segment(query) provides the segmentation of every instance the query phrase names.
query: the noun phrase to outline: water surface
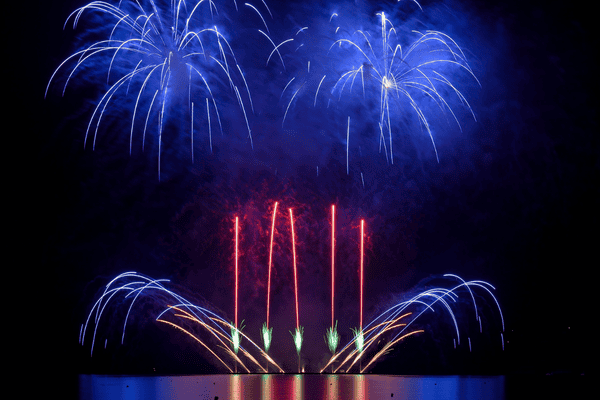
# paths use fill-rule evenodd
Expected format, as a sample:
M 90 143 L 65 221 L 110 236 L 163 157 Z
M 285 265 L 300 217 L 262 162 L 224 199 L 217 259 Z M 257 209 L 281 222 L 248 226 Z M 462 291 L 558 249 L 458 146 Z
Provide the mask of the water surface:
M 505 378 L 501 376 L 395 376 L 383 375 L 271 374 L 251 374 L 231 375 L 149 376 L 127 376 L 83 375 L 79 376 L 79 394 L 81 399 L 206 399 L 214 400 L 273 399 L 301 400 L 306 399 L 335 400 L 399 399 L 403 400 L 418 399 L 463 399 L 467 400 L 482 399 L 494 400 L 505 399 Z

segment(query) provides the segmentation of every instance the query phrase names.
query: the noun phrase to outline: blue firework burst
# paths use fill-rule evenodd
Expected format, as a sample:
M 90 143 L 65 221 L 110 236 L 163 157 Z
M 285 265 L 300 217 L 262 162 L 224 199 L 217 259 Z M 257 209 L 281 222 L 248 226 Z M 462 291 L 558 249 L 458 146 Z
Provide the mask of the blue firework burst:
M 193 162 L 194 118 L 195 113 L 206 122 L 211 152 L 213 125 L 223 131 L 220 108 L 227 107 L 231 104 L 243 115 L 249 143 L 252 147 L 252 135 L 247 112 L 253 108 L 250 91 L 245 77 L 224 29 L 215 22 L 220 12 L 214 0 L 172 0 L 165 5 L 153 0 L 122 1 L 115 5 L 104 1 L 94 1 L 73 11 L 66 20 L 65 27 L 72 19 L 74 28 L 84 24 L 85 45 L 62 62 L 50 78 L 45 95 L 59 76 L 65 77 L 62 87 L 63 96 L 69 83 L 77 77 L 88 83 L 95 74 L 105 75 L 106 88 L 94 107 L 85 134 L 84 147 L 90 140 L 94 149 L 101 124 L 112 113 L 128 112 L 130 124 L 128 128 L 130 154 L 136 132 L 141 132 L 142 150 L 146 143 L 146 135 L 152 132 L 158 145 L 158 175 L 160 180 L 161 154 L 167 121 L 178 124 L 177 135 L 188 136 Z M 181 113 L 185 113 L 185 118 L 180 118 Z M 231 100 L 228 104 L 223 98 Z

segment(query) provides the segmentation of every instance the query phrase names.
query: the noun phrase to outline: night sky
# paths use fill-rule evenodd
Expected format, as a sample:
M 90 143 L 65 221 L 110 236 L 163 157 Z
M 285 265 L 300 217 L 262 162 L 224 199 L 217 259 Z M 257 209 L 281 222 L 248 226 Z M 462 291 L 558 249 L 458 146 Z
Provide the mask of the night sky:
M 90 65 L 75 74 L 63 98 L 60 85 L 71 69 L 64 69 L 44 100 L 44 91 L 53 72 L 64 59 L 97 35 L 93 18 L 62 30 L 68 14 L 84 3 L 71 0 L 57 5 L 42 1 L 15 21 L 11 31 L 24 39 L 15 49 L 21 67 L 9 84 L 21 112 L 17 126 L 5 121 L 7 133 L 24 139 L 18 147 L 7 147 L 9 165 L 16 170 L 19 213 L 15 231 L 20 255 L 13 284 L 34 283 L 37 319 L 29 344 L 46 367 L 67 359 L 67 372 L 203 373 L 217 371 L 209 357 L 177 332 L 154 325 L 143 310 L 124 345 L 89 360 L 89 347 L 78 346 L 79 329 L 103 285 L 120 273 L 130 271 L 172 280 L 170 288 L 211 306 L 227 319 L 233 319 L 233 217 L 242 217 L 240 315 L 246 322 L 245 332 L 256 339 L 265 314 L 267 247 L 273 203 L 279 200 L 272 310 L 275 347 L 280 346 L 279 361 L 293 370 L 297 359 L 288 331 L 294 329 L 293 278 L 290 260 L 288 208 L 294 208 L 298 251 L 300 319 L 306 330 L 304 360 L 314 371 L 328 351 L 322 338 L 330 320 L 329 285 L 329 206 L 338 206 L 338 269 L 336 317 L 345 344 L 358 323 L 358 228 L 361 217 L 366 220 L 365 318 L 426 286 L 427 281 L 447 272 L 493 284 L 504 315 L 506 347 L 502 353 L 497 324 L 491 323 L 478 348 L 453 350 L 451 330 L 435 315 L 422 320 L 427 333 L 398 346 L 373 372 L 382 373 L 587 373 L 591 364 L 591 278 L 597 261 L 599 172 L 596 102 L 592 90 L 596 40 L 591 36 L 590 11 L 567 2 L 504 2 L 422 1 L 423 12 L 412 2 L 330 2 L 320 6 L 298 1 L 269 5 L 274 18 L 264 14 L 274 43 L 295 39 L 280 48 L 286 69 L 276 54 L 265 65 L 273 46 L 257 30 L 265 27 L 252 11 L 224 9 L 218 17 L 248 82 L 255 111 L 247 110 L 252 142 L 234 92 L 216 63 L 205 66 L 221 111 L 222 131 L 212 119 L 212 154 L 209 145 L 206 104 L 201 102 L 195 117 L 194 164 L 190 155 L 189 112 L 175 100 L 166 112 L 159 182 L 156 121 L 141 152 L 141 121 L 134 132 L 133 149 L 129 156 L 132 98 L 115 100 L 99 127 L 95 150 L 83 140 L 93 109 L 106 90 L 106 67 Z M 403 47 L 414 41 L 413 29 L 444 31 L 460 45 L 477 81 L 463 68 L 443 70 L 469 102 L 476 120 L 450 91 L 447 98 L 463 130 L 449 112 L 441 113 L 429 99 L 422 99 L 438 152 L 411 108 L 393 111 L 394 157 L 392 165 L 379 150 L 379 93 L 365 98 L 356 87 L 340 99 L 330 89 L 343 72 L 364 62 L 356 52 L 328 48 L 336 39 L 329 17 L 337 11 L 340 30 L 378 32 L 375 13 L 383 10 L 393 22 Z M 350 116 L 349 171 L 346 162 L 346 134 Z M 327 74 L 316 105 L 315 84 Z M 490 302 L 487 313 L 494 320 L 494 307 Z M 239 94 L 248 101 L 244 85 Z M 292 76 L 296 80 L 283 92 Z

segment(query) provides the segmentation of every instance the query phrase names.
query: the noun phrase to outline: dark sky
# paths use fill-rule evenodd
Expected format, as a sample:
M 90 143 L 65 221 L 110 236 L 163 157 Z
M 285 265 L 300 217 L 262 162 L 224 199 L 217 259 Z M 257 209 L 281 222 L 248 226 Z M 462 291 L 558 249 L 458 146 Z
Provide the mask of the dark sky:
M 422 280 L 448 273 L 493 284 L 505 317 L 507 346 L 503 354 L 486 341 L 479 356 L 446 356 L 452 333 L 433 318 L 424 322 L 431 332 L 398 350 L 403 357 L 390 356 L 377 373 L 587 371 L 590 366 L 591 279 L 598 240 L 598 139 L 592 73 L 596 42 L 592 37 L 589 12 L 566 2 L 466 2 L 422 1 L 423 12 L 412 2 L 330 2 L 320 8 L 299 1 L 270 5 L 275 19 L 266 18 L 274 42 L 296 39 L 280 48 L 286 69 L 276 54 L 266 63 L 273 46 L 256 30 L 265 28 L 255 14 L 230 11 L 219 15 L 247 79 L 255 113 L 247 109 L 253 142 L 251 147 L 244 117 L 220 69 L 214 63 L 205 71 L 220 106 L 223 134 L 212 118 L 213 152 L 209 152 L 204 97 L 198 107 L 193 165 L 190 158 L 189 113 L 176 101 L 168 105 L 159 182 L 156 129 L 149 131 L 145 151 L 141 152 L 141 128 L 135 129 L 133 155 L 129 156 L 132 100 L 115 99 L 100 126 L 95 150 L 83 144 L 88 121 L 106 88 L 106 67 L 95 63 L 77 73 L 62 99 L 59 85 L 54 85 L 44 100 L 44 90 L 55 68 L 85 41 L 99 40 L 92 17 L 75 29 L 61 30 L 67 15 L 82 3 L 71 1 L 56 5 L 43 2 L 22 15 L 26 24 L 13 25 L 24 43 L 16 48 L 19 79 L 9 84 L 22 111 L 10 133 L 24 139 L 18 148 L 7 148 L 25 218 L 17 217 L 20 257 L 15 283 L 34 282 L 41 322 L 35 323 L 36 347 L 47 361 L 67 359 L 73 372 L 143 370 L 150 364 L 164 365 L 165 371 L 201 373 L 204 362 L 195 358 L 179 360 L 196 349 L 153 327 L 132 332 L 133 341 L 95 365 L 77 345 L 79 330 L 100 288 L 120 272 L 131 271 L 171 280 L 174 288 L 206 301 L 232 319 L 232 218 L 243 215 L 241 312 L 248 334 L 255 337 L 263 321 L 269 220 L 273 202 L 280 201 L 274 291 L 274 339 L 292 348 L 288 332 L 294 327 L 287 207 L 295 208 L 297 224 L 301 324 L 306 325 L 306 363 L 319 364 L 324 331 L 329 321 L 328 211 L 332 202 L 338 205 L 339 280 L 337 313 L 345 343 L 357 321 L 357 226 L 364 217 L 368 232 L 365 281 L 365 315 L 371 315 L 405 294 L 420 290 Z M 329 16 L 337 11 L 341 29 L 377 32 L 375 13 L 383 9 L 392 19 L 403 47 L 415 39 L 412 29 L 444 31 L 460 45 L 481 87 L 464 68 L 443 70 L 469 102 L 477 121 L 452 95 L 449 101 L 462 127 L 423 99 L 439 156 L 409 106 L 405 112 L 394 111 L 394 164 L 378 151 L 378 95 L 364 99 L 356 90 L 341 99 L 331 94 L 331 86 L 344 71 L 365 61 L 328 50 L 334 40 Z M 313 107 L 315 83 L 327 74 L 319 104 Z M 350 122 L 349 173 L 345 170 L 347 117 Z M 422 358 L 441 356 L 439 363 L 405 362 L 408 357 Z M 282 354 L 282 363 L 294 367 L 294 359 Z M 291 98 L 297 88 L 299 93 L 282 121 Z M 57 82 L 63 82 L 70 69 L 63 70 Z M 297 79 L 281 94 L 292 76 Z M 149 356 L 145 348 L 159 349 Z M 21 158 L 9 154 L 22 150 Z

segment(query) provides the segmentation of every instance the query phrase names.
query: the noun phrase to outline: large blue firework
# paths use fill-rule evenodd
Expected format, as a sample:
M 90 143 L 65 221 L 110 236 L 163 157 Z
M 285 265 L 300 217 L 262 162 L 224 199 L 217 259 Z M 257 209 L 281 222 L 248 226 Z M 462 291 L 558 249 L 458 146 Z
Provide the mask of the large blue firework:
M 142 150 L 151 131 L 158 148 L 158 175 L 160 180 L 161 150 L 168 130 L 170 137 L 188 136 L 192 162 L 194 149 L 194 115 L 205 122 L 208 144 L 212 152 L 212 135 L 217 124 L 222 133 L 222 108 L 233 105 L 243 116 L 249 143 L 252 147 L 252 135 L 247 113 L 253 108 L 249 87 L 225 30 L 219 23 L 228 19 L 219 17 L 219 9 L 214 0 L 170 0 L 164 4 L 159 0 L 131 0 L 113 4 L 103 1 L 94 1 L 72 12 L 67 19 L 65 26 L 72 20 L 74 28 L 83 24 L 85 45 L 62 62 L 52 75 L 46 89 L 46 95 L 54 82 L 63 76 L 62 89 L 63 96 L 69 83 L 76 78 L 100 86 L 93 79 L 103 75 L 107 86 L 94 108 L 86 130 L 84 145 L 91 140 L 94 149 L 101 124 L 113 114 L 127 113 L 130 126 L 124 134 L 128 134 L 130 154 L 137 131 L 141 133 Z M 167 124 L 178 124 L 177 129 L 167 130 Z M 259 9 L 247 3 L 261 16 Z M 264 1 L 260 5 L 268 10 Z
M 351 102 L 356 97 L 369 100 L 376 104 L 379 148 L 384 151 L 389 162 L 393 164 L 393 136 L 398 134 L 399 129 L 397 119 L 401 115 L 413 112 L 431 140 L 438 162 L 439 157 L 428 118 L 429 109 L 436 109 L 443 113 L 449 112 L 460 128 L 460 122 L 452 108 L 449 96 L 455 95 L 459 102 L 475 117 L 472 109 L 465 97 L 452 81 L 459 70 L 464 71 L 479 83 L 467 61 L 464 52 L 450 36 L 442 32 L 431 30 L 411 32 L 418 37 L 410 45 L 403 47 L 401 37 L 389 18 L 383 11 L 376 14 L 379 21 L 379 32 L 357 29 L 350 35 L 336 31 L 342 38 L 335 40 L 328 51 L 336 53 L 337 66 L 343 71 L 333 86 L 332 93 L 341 101 L 345 99 Z M 350 131 L 350 117 L 348 117 L 348 134 Z

